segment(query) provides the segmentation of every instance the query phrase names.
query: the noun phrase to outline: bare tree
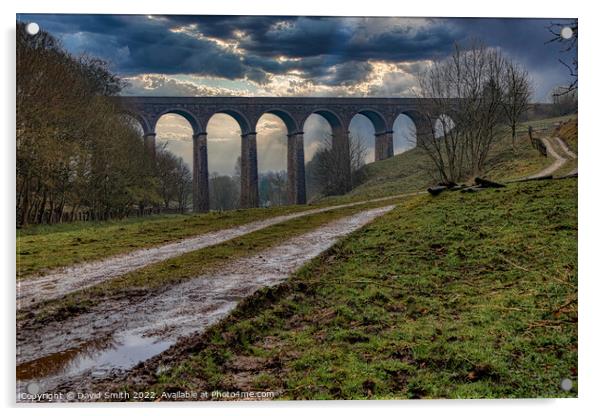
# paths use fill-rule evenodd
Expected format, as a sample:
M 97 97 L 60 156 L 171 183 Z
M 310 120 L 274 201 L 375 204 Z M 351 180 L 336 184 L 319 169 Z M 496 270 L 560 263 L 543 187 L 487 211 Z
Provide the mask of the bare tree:
M 357 186 L 361 180 L 361 168 L 364 166 L 367 153 L 367 149 L 363 140 L 354 135 L 349 135 L 349 158 L 333 147 L 334 140 L 332 134 L 324 134 L 321 139 L 321 143 L 313 158 L 307 165 L 308 169 L 307 175 L 310 182 L 309 187 L 313 188 L 316 183 L 320 193 L 327 195 L 335 195 L 342 194 L 348 191 L 347 186 L 348 181 L 346 177 L 349 171 L 345 165 L 349 162 L 351 170 L 351 186 Z
M 192 174 L 189 168 L 181 157 L 179 157 L 175 172 L 176 178 L 176 197 L 179 211 L 183 213 L 187 210 L 192 198 Z
M 578 109 L 578 90 L 576 89 L 569 91 L 567 86 L 558 86 L 552 90 L 551 97 L 553 105 L 553 114 L 556 116 L 562 116 L 576 113 Z
M 526 112 L 529 105 L 529 101 L 532 94 L 532 88 L 528 73 L 525 69 L 515 62 L 509 60 L 505 62 L 503 76 L 503 83 L 502 87 L 504 91 L 502 103 L 502 107 L 505 117 L 506 124 L 510 127 L 512 138 L 512 146 L 514 151 L 516 144 L 516 134 L 517 126 L 521 118 Z
M 578 42 L 578 20 L 576 19 L 569 24 L 563 23 L 552 23 L 547 27 L 552 36 L 552 38 L 545 43 L 549 44 L 553 43 L 562 45 L 561 53 L 565 53 L 572 54 L 571 62 L 567 63 L 565 59 L 559 58 L 559 62 L 568 69 L 569 75 L 573 80 L 568 86 L 558 89 L 553 93 L 556 95 L 564 95 L 578 89 L 578 56 L 577 52 Z M 563 30 L 567 30 L 568 29 L 571 31 L 564 35 Z
M 349 143 L 350 161 L 352 177 L 352 186 L 356 186 L 360 180 L 358 174 L 362 168 L 365 164 L 366 159 L 368 150 L 365 144 L 365 142 L 361 137 L 351 134 L 349 138 Z
M 226 175 L 220 175 L 216 172 L 214 172 L 210 175 L 209 182 L 209 191 L 210 205 L 212 209 L 222 211 L 235 209 L 239 207 L 240 191 L 240 182 L 234 177 Z
M 424 150 L 432 160 L 440 180 L 447 183 L 455 182 L 466 176 L 476 174 L 482 170 L 493 143 L 501 137 L 503 114 L 504 84 L 503 80 L 505 61 L 498 49 L 488 48 L 480 42 L 473 42 L 469 48 L 463 48 L 457 45 L 449 58 L 434 63 L 429 69 L 419 76 L 420 96 L 424 98 L 421 110 L 422 117 L 417 123 L 417 145 Z M 438 119 L 444 127 L 437 132 L 435 126 Z
M 174 202 L 179 212 L 183 212 L 186 210 L 192 189 L 192 176 L 190 170 L 181 157 L 175 155 L 168 151 L 166 147 L 167 143 L 157 145 L 156 154 L 156 171 L 159 187 L 159 191 L 163 200 L 164 208 L 170 209 Z

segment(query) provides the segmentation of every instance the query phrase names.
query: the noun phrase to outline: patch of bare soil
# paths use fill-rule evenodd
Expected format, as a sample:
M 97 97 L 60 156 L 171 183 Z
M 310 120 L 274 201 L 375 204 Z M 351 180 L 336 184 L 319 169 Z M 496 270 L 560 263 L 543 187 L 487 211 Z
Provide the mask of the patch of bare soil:
M 108 377 L 113 377 L 163 352 L 179 341 L 186 343 L 186 337 L 203 332 L 211 325 L 225 317 L 242 300 L 261 288 L 278 284 L 308 261 L 329 248 L 340 238 L 356 230 L 392 209 L 393 205 L 364 211 L 332 222 L 305 234 L 292 238 L 277 246 L 253 256 L 237 260 L 223 267 L 219 272 L 200 276 L 169 288 L 157 294 L 105 302 L 84 313 L 60 322 L 52 322 L 41 328 L 28 326 L 24 321 L 17 330 L 17 397 L 35 382 L 38 391 L 79 390 Z M 253 365 L 250 363 L 233 363 L 233 365 Z

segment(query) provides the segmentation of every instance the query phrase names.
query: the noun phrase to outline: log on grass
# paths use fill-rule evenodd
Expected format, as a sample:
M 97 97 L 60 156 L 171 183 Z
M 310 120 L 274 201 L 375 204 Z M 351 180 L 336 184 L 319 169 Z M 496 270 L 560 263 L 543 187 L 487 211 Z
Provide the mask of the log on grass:
M 446 186 L 442 186 L 438 185 L 438 186 L 429 187 L 427 190 L 431 195 L 436 196 L 449 188 Z
M 505 187 L 505 185 L 500 183 L 495 182 L 485 179 L 478 177 L 475 178 L 475 183 L 480 186 L 484 188 L 501 188 Z

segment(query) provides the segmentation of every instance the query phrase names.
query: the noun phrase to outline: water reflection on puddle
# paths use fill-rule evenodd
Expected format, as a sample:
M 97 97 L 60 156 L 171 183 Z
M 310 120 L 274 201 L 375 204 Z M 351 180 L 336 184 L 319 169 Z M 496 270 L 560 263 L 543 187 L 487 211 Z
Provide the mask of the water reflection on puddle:
M 45 390 L 53 388 L 52 384 L 58 384 L 62 381 L 89 371 L 92 377 L 103 377 L 113 370 L 118 369 L 128 369 L 162 352 L 171 346 L 174 341 L 170 340 L 162 340 L 152 337 L 145 337 L 128 331 L 110 339 L 96 340 L 87 343 L 78 348 L 67 350 L 25 363 L 17 366 L 17 379 L 21 384 L 33 381 L 39 382 Z

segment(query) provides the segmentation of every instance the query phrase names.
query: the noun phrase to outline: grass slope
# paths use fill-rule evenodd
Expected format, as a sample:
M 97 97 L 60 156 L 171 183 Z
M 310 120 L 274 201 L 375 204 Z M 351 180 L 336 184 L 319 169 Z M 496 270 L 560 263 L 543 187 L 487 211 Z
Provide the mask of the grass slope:
M 228 318 L 189 344 L 162 374 L 147 373 L 144 385 L 126 387 L 171 391 L 186 390 L 268 390 L 280 393 L 278 398 L 309 399 L 413 398 L 576 397 L 576 386 L 568 393 L 559 388 L 562 378 L 577 379 L 577 185 L 576 179 L 511 184 L 505 189 L 483 191 L 475 194 L 447 193 L 435 198 L 425 195 L 407 200 L 390 213 L 357 232 L 309 264 L 283 285 L 261 291 L 241 304 Z
M 571 150 L 576 154 L 578 154 L 578 122 L 576 116 L 574 116 L 562 123 L 558 129 L 556 130 L 556 134 L 566 142 L 570 150 Z
M 571 151 L 577 155 L 578 155 L 577 150 L 578 145 L 577 132 L 578 129 L 577 124 L 577 119 L 571 119 L 562 123 L 555 131 L 555 136 L 564 140 Z M 558 170 L 554 175 L 560 176 L 572 173 L 578 168 L 578 160 L 570 158 L 566 155 L 560 146 L 554 140 L 553 142 L 556 150 L 560 155 L 564 155 L 567 159 L 565 165 Z
M 429 156 L 423 151 L 417 147 L 388 159 L 368 164 L 362 168 L 366 178 L 362 183 L 343 196 L 336 196 L 323 198 L 324 201 L 339 202 L 376 198 L 425 189 L 435 181 L 429 171 Z

